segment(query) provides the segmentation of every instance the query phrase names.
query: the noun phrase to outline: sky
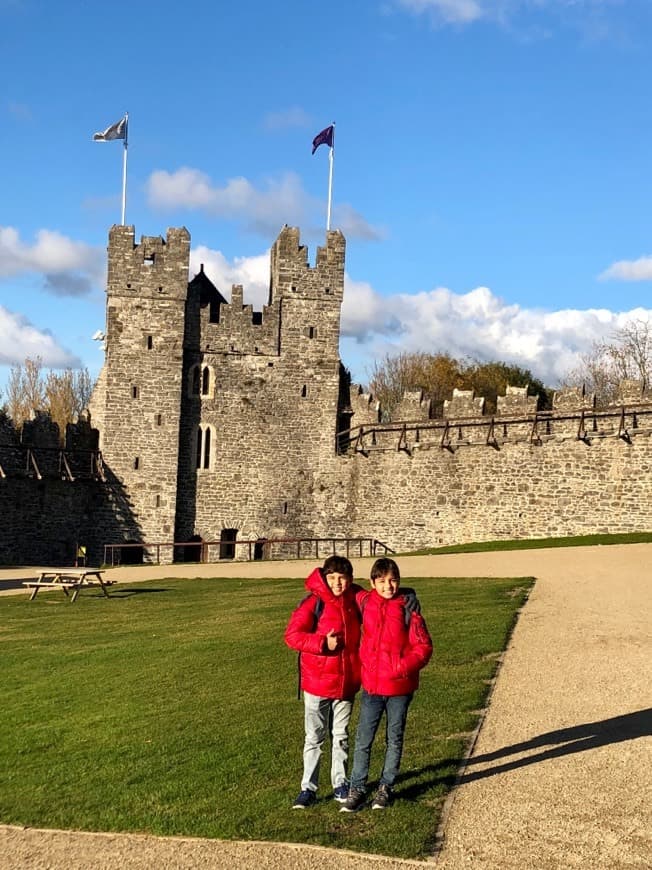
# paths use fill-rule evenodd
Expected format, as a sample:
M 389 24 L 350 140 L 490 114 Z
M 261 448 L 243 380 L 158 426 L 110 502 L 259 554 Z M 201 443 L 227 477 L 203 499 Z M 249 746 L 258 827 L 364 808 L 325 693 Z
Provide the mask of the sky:
M 331 226 L 346 235 L 347 254 L 340 354 L 355 381 L 367 384 L 375 363 L 400 352 L 447 352 L 460 359 L 517 363 L 554 389 L 597 340 L 611 340 L 619 327 L 652 314 L 652 108 L 652 1 L 642 0 L 311 0 L 216 2 L 209 0 L 92 3 L 82 0 L 0 0 L 0 390 L 5 392 L 11 365 L 39 356 L 45 368 L 85 367 L 96 377 L 102 365 L 105 312 L 106 245 L 110 226 L 121 221 L 123 142 L 93 142 L 93 136 L 129 113 L 126 223 L 135 226 L 136 239 L 185 225 L 191 234 L 191 278 L 201 265 L 227 299 L 233 283 L 243 284 L 245 300 L 259 310 L 267 300 L 270 247 L 284 224 L 299 227 L 312 264 L 325 237 L 329 160 L 326 144 L 311 155 L 312 139 L 335 122 Z

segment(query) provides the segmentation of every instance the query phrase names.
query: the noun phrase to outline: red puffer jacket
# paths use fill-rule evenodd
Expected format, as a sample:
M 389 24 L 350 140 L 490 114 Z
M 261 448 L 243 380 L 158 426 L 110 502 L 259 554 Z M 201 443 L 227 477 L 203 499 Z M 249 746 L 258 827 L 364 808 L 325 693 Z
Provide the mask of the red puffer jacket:
M 369 593 L 363 593 L 357 597 L 363 613 L 362 637 L 360 649 L 362 668 L 362 684 L 367 693 L 388 696 L 404 695 L 415 691 L 419 684 L 419 672 L 431 658 L 433 646 L 425 621 L 419 613 L 413 613 L 407 626 L 403 597 L 400 592 L 392 599 L 384 599 L 374 589 Z
M 285 632 L 285 642 L 291 648 L 300 651 L 301 687 L 307 692 L 322 697 L 336 699 L 352 699 L 360 686 L 360 662 L 358 653 L 360 638 L 360 613 L 356 603 L 356 593 L 363 591 L 353 583 L 340 597 L 333 595 L 318 567 L 308 577 L 304 584 L 310 593 L 293 612 Z M 340 637 L 340 645 L 336 651 L 328 651 L 326 636 L 333 629 Z M 315 625 L 315 612 L 318 598 L 323 602 L 323 608 Z

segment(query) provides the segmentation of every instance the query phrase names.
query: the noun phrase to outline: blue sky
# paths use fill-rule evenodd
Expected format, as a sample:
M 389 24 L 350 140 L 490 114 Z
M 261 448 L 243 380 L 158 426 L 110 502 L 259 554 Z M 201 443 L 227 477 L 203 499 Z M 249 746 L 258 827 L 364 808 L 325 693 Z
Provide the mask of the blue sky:
M 40 354 L 46 367 L 85 365 L 96 376 L 102 363 L 102 348 L 91 336 L 103 328 L 107 230 L 121 219 L 122 142 L 93 143 L 91 136 L 129 113 L 127 221 L 139 236 L 164 234 L 169 226 L 187 226 L 192 236 L 192 272 L 201 264 L 227 298 L 232 283 L 243 283 L 246 299 L 260 309 L 267 296 L 269 248 L 284 223 L 300 226 L 312 262 L 325 230 L 329 150 L 324 146 L 311 156 L 312 137 L 336 121 L 332 225 L 347 235 L 347 266 L 340 355 L 357 381 L 365 382 L 375 359 L 387 353 L 420 350 L 519 363 L 553 387 L 597 338 L 608 337 L 630 318 L 646 319 L 652 310 L 652 120 L 649 84 L 652 80 L 652 4 L 647 0 L 310 0 L 171 3 L 0 0 L 0 390 L 13 363 Z

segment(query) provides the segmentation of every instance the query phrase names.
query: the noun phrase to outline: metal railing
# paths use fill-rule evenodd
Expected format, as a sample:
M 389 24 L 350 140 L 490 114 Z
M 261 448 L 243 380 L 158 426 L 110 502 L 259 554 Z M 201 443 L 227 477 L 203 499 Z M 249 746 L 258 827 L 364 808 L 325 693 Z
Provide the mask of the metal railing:
M 189 562 L 216 563 L 222 561 L 246 561 L 314 558 L 318 560 L 326 558 L 330 555 L 342 555 L 348 558 L 392 554 L 393 550 L 385 543 L 373 538 L 358 537 L 350 538 L 329 537 L 325 538 L 274 538 L 227 541 L 144 542 L 114 543 L 104 545 L 104 564 L 114 567 L 122 564 L 161 563 L 161 556 L 168 556 L 164 562 Z

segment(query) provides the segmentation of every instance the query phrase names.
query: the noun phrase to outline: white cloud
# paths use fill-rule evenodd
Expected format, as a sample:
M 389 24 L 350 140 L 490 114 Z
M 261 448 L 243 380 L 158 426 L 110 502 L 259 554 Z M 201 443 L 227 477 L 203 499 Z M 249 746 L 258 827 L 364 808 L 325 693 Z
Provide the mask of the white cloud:
M 230 300 L 232 284 L 239 284 L 243 286 L 243 295 L 245 304 L 250 304 L 259 312 L 267 302 L 269 294 L 270 260 L 269 252 L 250 257 L 236 257 L 230 262 L 222 253 L 201 245 L 191 250 L 190 263 L 190 278 L 198 273 L 202 263 L 206 274 L 226 299 Z
M 514 363 L 530 369 L 534 376 L 553 388 L 572 369 L 578 365 L 582 354 L 589 351 L 594 341 L 608 338 L 627 322 L 652 318 L 652 311 L 641 308 L 621 312 L 599 309 L 549 311 L 507 303 L 485 286 L 458 295 L 448 288 L 438 287 L 428 291 L 380 296 L 368 282 L 354 280 L 346 273 L 341 323 L 341 353 L 344 364 L 351 370 L 355 380 L 366 381 L 375 361 L 400 352 L 447 352 L 455 357 Z M 269 286 L 269 251 L 250 257 L 238 257 L 230 261 L 222 253 L 199 245 L 191 251 L 191 278 L 204 263 L 204 271 L 226 298 L 230 300 L 231 284 L 243 284 L 244 301 L 260 311 L 267 302 Z
M 0 365 L 10 365 L 16 363 L 23 363 L 27 357 L 34 358 L 41 357 L 44 366 L 56 368 L 65 367 L 81 367 L 80 359 L 60 346 L 51 334 L 46 330 L 41 330 L 34 326 L 22 315 L 0 306 Z
M 397 6 L 415 15 L 427 15 L 434 24 L 471 24 L 481 19 L 506 24 L 521 15 L 532 14 L 551 14 L 556 16 L 557 20 L 566 25 L 572 24 L 592 38 L 602 38 L 608 35 L 609 29 L 604 20 L 604 13 L 609 9 L 619 5 L 622 0 L 395 0 Z M 542 34 L 548 33 L 544 28 Z
M 104 261 L 105 254 L 103 250 L 71 239 L 57 232 L 43 229 L 37 232 L 35 242 L 31 244 L 22 241 L 17 230 L 12 227 L 0 227 L 0 280 L 28 273 L 42 273 L 44 277 L 44 290 L 58 296 L 78 296 L 88 294 L 93 284 L 102 282 L 105 268 Z
M 356 378 L 364 380 L 375 360 L 404 351 L 448 352 L 454 357 L 505 361 L 529 368 L 536 377 L 553 386 L 580 362 L 581 355 L 590 349 L 593 341 L 610 337 L 614 331 L 628 321 L 652 316 L 652 310 L 637 309 L 626 312 L 614 312 L 602 309 L 546 311 L 507 304 L 484 286 L 457 295 L 444 287 L 426 292 L 380 297 L 368 284 L 348 282 L 342 311 L 343 357 L 344 364 L 353 369 Z M 346 359 L 347 348 L 354 362 Z
M 417 14 L 430 13 L 435 17 L 447 23 L 459 22 L 468 23 L 480 19 L 486 13 L 486 7 L 476 0 L 398 0 L 399 5 Z
M 303 109 L 295 106 L 279 111 L 267 113 L 263 120 L 263 125 L 265 129 L 272 130 L 277 130 L 297 127 L 304 128 L 309 126 L 311 122 L 311 116 Z
M 641 281 L 652 280 L 652 255 L 647 255 L 634 260 L 623 260 L 615 262 L 602 273 L 599 277 L 600 280 L 608 280 L 612 279 L 628 281 Z
M 202 171 L 188 167 L 183 167 L 173 172 L 158 170 L 153 172 L 145 185 L 150 207 L 162 210 L 184 209 L 201 211 L 218 218 L 241 221 L 249 228 L 264 235 L 276 234 L 284 224 L 307 227 L 321 224 L 320 214 L 325 211 L 321 202 L 305 192 L 298 176 L 290 171 L 266 180 L 263 190 L 256 188 L 248 179 L 241 177 L 231 179 L 222 187 L 214 185 L 209 176 Z M 374 228 L 349 206 L 343 204 L 340 208 L 341 221 L 337 226 L 351 238 L 375 239 L 381 236 L 380 231 Z

